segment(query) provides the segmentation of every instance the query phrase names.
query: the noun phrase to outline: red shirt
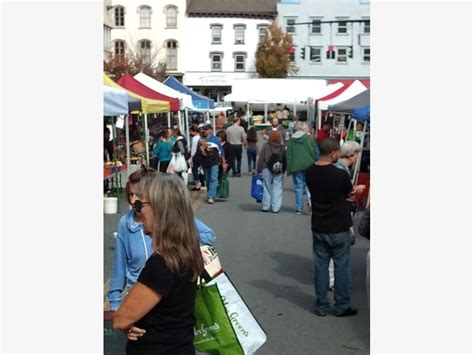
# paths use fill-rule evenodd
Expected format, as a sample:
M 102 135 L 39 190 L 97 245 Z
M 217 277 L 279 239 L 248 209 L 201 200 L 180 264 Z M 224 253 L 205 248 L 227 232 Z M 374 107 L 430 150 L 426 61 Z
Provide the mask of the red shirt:
M 317 136 L 317 144 L 319 144 L 325 139 L 330 137 L 330 131 L 319 130 Z

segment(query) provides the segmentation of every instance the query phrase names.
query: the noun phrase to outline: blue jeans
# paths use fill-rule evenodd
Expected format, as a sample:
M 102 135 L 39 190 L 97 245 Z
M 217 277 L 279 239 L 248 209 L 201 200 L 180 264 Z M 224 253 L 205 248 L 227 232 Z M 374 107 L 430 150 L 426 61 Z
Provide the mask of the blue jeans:
M 247 148 L 248 169 L 249 174 L 250 173 L 254 170 L 256 169 L 256 161 L 257 153 L 256 148 L 249 148 L 251 147 Z M 253 169 L 252 167 L 253 165 Z
M 296 211 L 303 212 L 303 195 L 306 194 L 306 198 L 309 202 L 310 198 L 309 190 L 306 183 L 305 172 L 304 170 L 300 170 L 302 171 L 293 172 L 293 181 L 294 183 L 295 195 Z
M 314 268 L 315 272 L 314 279 L 316 298 L 315 309 L 326 313 L 329 309 L 329 303 L 327 295 L 329 284 L 329 273 L 328 269 L 330 258 L 334 260 L 335 287 L 334 292 L 334 312 L 339 313 L 344 311 L 351 306 L 350 301 L 350 242 L 349 231 L 345 232 L 329 234 L 313 232 L 313 246 Z
M 206 184 L 207 188 L 208 198 L 212 198 L 212 199 L 216 198 L 217 193 L 218 175 L 218 165 L 214 165 L 210 167 L 204 167 L 203 169 L 204 171 Z
M 262 172 L 264 193 L 263 191 L 262 208 L 264 210 L 270 210 L 270 208 L 273 212 L 277 212 L 280 210 L 282 202 L 283 184 L 283 174 L 272 174 L 266 167 Z

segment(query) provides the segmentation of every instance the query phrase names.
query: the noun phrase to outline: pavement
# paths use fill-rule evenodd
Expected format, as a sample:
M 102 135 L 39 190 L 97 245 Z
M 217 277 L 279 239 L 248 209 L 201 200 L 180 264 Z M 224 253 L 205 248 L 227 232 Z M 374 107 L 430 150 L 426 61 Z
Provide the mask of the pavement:
M 246 159 L 242 159 L 242 177 L 229 177 L 230 187 L 230 195 L 226 202 L 217 202 L 212 205 L 207 204 L 206 191 L 191 192 L 196 217 L 200 219 L 214 230 L 217 236 L 215 246 L 222 266 L 267 334 L 267 341 L 256 354 L 261 355 L 272 354 L 370 354 L 370 315 L 367 303 L 365 284 L 365 260 L 369 245 L 369 241 L 357 235 L 355 245 L 351 247 L 352 287 L 352 306 L 359 309 L 359 314 L 351 317 L 338 318 L 329 314 L 325 317 L 318 317 L 312 312 L 315 299 L 313 281 L 311 218 L 307 206 L 304 215 L 296 215 L 292 178 L 285 176 L 282 208 L 278 214 L 260 212 L 260 205 L 250 196 L 251 176 L 247 175 Z M 125 200 L 120 205 L 121 212 L 116 215 L 104 215 L 104 289 L 111 274 L 113 259 L 114 239 L 113 234 L 120 216 L 129 209 Z M 355 231 L 359 220 L 355 219 Z

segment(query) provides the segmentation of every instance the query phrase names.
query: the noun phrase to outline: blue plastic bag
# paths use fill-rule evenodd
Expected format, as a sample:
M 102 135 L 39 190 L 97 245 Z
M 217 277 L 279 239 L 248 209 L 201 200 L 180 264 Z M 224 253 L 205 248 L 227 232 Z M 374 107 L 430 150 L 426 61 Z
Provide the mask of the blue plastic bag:
M 261 175 L 256 175 L 252 177 L 251 194 L 251 196 L 256 199 L 259 204 L 262 201 L 263 197 L 263 179 Z

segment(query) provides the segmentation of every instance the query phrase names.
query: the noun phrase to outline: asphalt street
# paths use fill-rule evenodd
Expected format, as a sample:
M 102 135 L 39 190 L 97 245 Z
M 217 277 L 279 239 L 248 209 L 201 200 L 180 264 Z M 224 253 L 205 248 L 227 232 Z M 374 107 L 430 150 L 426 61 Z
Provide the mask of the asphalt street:
M 351 247 L 352 289 L 352 306 L 359 309 L 359 314 L 351 317 L 340 318 L 330 315 L 319 317 L 313 313 L 314 300 L 311 219 L 307 206 L 303 215 L 296 215 L 292 178 L 285 176 L 282 208 L 278 214 L 260 212 L 260 205 L 250 196 L 251 176 L 247 175 L 247 166 L 245 158 L 242 163 L 242 177 L 229 178 L 230 184 L 230 195 L 226 202 L 217 202 L 212 205 L 207 204 L 205 191 L 191 193 L 194 201 L 195 215 L 214 230 L 217 236 L 216 247 L 222 266 L 233 282 L 259 322 L 267 333 L 267 341 L 257 353 L 258 355 L 275 354 L 370 354 L 370 317 L 365 289 L 366 255 L 369 248 L 369 241 L 357 235 L 356 244 Z M 118 215 L 104 215 L 104 292 L 111 274 L 113 260 L 114 242 L 113 232 L 121 215 L 126 212 L 128 207 L 124 199 Z M 357 232 L 357 218 L 354 225 Z

